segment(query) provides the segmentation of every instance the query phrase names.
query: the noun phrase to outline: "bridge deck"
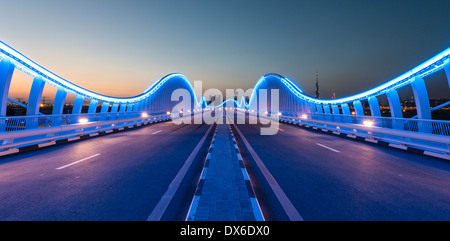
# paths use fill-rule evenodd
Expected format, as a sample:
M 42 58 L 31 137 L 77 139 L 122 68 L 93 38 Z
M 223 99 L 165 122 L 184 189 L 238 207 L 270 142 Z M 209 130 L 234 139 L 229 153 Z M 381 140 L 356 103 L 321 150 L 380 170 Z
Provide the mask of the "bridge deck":
M 229 125 L 223 124 L 218 124 L 212 146 L 212 150 L 209 154 L 194 198 L 191 207 L 187 220 L 190 221 L 252 221 L 262 219 L 258 209 L 254 210 L 255 202 L 254 195 L 247 177 L 248 177 L 242 163 L 242 159 L 238 158 L 238 152 L 234 145 L 233 138 Z

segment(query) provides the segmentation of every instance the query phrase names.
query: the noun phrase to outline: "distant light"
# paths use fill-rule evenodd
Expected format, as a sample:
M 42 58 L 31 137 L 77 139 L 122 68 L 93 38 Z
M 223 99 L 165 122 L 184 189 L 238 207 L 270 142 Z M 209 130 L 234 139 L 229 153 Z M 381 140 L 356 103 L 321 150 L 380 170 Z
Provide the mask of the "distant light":
M 307 115 L 305 114 L 304 114 L 300 117 L 303 119 L 307 119 Z
M 283 114 L 280 112 L 279 111 L 278 116 L 281 116 Z
M 265 114 L 268 114 L 268 111 L 265 111 Z
M 87 124 L 88 123 L 88 119 L 86 118 L 82 118 L 80 119 L 79 120 L 79 124 Z
M 145 112 L 144 111 L 141 115 L 141 117 L 148 117 L 148 114 Z
M 169 111 L 167 111 L 166 114 L 169 115 L 172 113 Z
M 364 125 L 368 127 L 372 127 L 374 123 L 372 123 L 374 122 L 370 120 L 366 120 L 363 122 L 363 126 Z
M 353 111 L 352 110 L 351 115 L 355 115 L 357 114 Z

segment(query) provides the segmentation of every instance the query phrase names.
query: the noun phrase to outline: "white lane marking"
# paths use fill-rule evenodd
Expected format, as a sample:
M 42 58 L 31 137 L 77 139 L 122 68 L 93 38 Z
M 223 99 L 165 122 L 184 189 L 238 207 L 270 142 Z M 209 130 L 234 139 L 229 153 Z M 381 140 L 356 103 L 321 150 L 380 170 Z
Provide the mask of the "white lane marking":
M 87 157 L 77 161 L 71 163 L 60 167 L 56 168 L 56 170 L 60 170 L 65 168 L 79 163 L 95 157 L 101 155 L 99 154 L 94 154 L 94 155 Z
M 287 196 L 269 171 L 265 165 L 256 153 L 242 133 L 239 129 L 237 125 L 235 125 L 235 129 L 238 134 L 241 138 L 244 144 L 247 148 L 263 175 L 266 180 L 283 208 L 285 212 L 291 221 L 302 221 L 304 220 L 298 212 Z
M 279 128 L 277 128 L 281 131 L 285 131 L 283 129 Z
M 337 150 L 321 144 L 319 143 L 315 143 L 318 145 L 325 148 L 335 152 L 341 152 Z
M 159 130 L 157 131 L 153 133 L 152 134 L 152 135 L 162 132 L 162 130 Z

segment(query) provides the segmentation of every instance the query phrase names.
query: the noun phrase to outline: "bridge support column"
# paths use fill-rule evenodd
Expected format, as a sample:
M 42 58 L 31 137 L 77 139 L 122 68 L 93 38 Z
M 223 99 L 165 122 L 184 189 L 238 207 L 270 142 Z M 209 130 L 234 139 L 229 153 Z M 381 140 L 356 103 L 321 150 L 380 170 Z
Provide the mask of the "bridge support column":
M 368 101 L 371 113 L 371 116 L 376 117 L 381 117 L 381 114 L 378 100 L 376 96 L 373 96 L 368 98 Z M 383 123 L 382 123 L 381 119 L 375 119 L 375 118 L 371 121 L 373 121 L 374 125 L 379 127 L 383 127 Z
M 339 106 L 337 105 L 333 105 L 331 106 L 332 108 L 333 114 L 338 115 L 340 114 Z
M 341 119 L 343 121 L 341 122 L 348 123 L 352 123 L 352 117 L 350 117 L 351 114 L 350 109 L 348 105 L 349 104 L 343 104 L 341 105 L 342 113 L 343 115 L 347 115 Z
M 96 100 L 91 100 L 89 106 L 88 112 L 89 114 L 96 113 L 97 105 L 98 105 L 98 101 Z M 89 115 L 89 121 L 95 121 L 96 116 L 92 115 Z
M 67 93 L 66 91 L 62 89 L 58 89 L 56 93 L 52 111 L 52 115 L 61 115 L 63 112 L 63 110 Z M 59 117 L 54 117 L 52 121 L 52 126 L 60 126 L 62 122 L 62 116 L 57 116 Z
M 386 95 L 388 100 L 391 114 L 391 117 L 398 118 L 403 118 L 402 110 L 400 100 L 398 94 L 399 93 L 395 90 L 389 90 Z
M 81 114 L 82 107 L 84 102 L 84 97 L 79 95 L 78 94 L 75 98 L 74 103 L 72 110 L 72 114 L 76 116 L 71 116 L 70 124 L 73 124 L 78 122 L 80 118 L 79 114 Z
M 330 107 L 329 105 L 323 105 L 324 113 L 329 114 L 331 114 Z
M 35 115 L 39 114 L 39 109 L 43 90 L 45 85 L 45 82 L 41 77 L 37 76 L 39 77 L 34 78 L 30 92 L 28 102 L 26 115 Z
M 386 94 L 389 104 L 390 109 L 391 117 L 396 118 L 403 118 L 402 110 L 400 100 L 397 91 L 393 89 L 393 90 L 388 91 Z M 404 129 L 402 121 L 393 119 L 392 122 L 392 128 L 397 129 L 403 130 Z
M 99 112 L 103 113 L 107 113 L 109 108 L 109 103 L 103 102 L 102 104 L 101 111 Z
M 444 68 L 444 70 L 446 74 L 446 75 L 449 85 L 450 88 L 450 61 L 448 58 L 446 61 L 445 59 L 444 65 L 445 63 Z
M 118 117 L 120 119 L 124 118 L 126 109 L 127 108 L 127 104 L 126 103 L 122 103 L 121 102 L 120 107 L 118 111 L 119 112 Z
M 123 103 L 119 105 L 121 106 L 120 107 L 119 112 L 125 112 L 126 110 L 127 104 Z
M 111 118 L 117 119 L 119 115 L 118 111 L 119 105 L 118 103 L 116 103 L 112 104 L 112 105 L 110 113 L 111 111 Z
M 40 76 L 34 78 L 30 92 L 28 100 L 26 115 L 38 115 L 39 111 L 42 94 L 44 88 L 45 82 Z M 28 119 L 26 123 L 26 129 L 30 129 L 37 128 L 39 123 L 38 117 L 32 119 Z
M 58 89 L 56 93 L 56 94 L 52 111 L 52 115 L 55 115 L 62 114 L 64 106 L 67 93 L 66 91 L 62 89 Z
M 332 111 L 333 117 L 332 115 L 332 120 L 338 122 L 342 122 L 342 121 L 339 115 L 340 115 L 340 113 L 339 106 L 337 105 L 331 105 Z
M 350 109 L 348 105 L 349 104 L 342 104 L 341 107 L 342 111 L 344 115 L 351 115 Z
M 321 104 L 316 104 L 317 112 L 318 113 L 323 113 L 323 109 Z
M 381 115 L 379 104 L 377 97 L 373 96 L 368 98 L 368 102 L 370 107 L 372 117 L 373 116 L 380 117 Z
M 333 121 L 333 117 L 331 116 L 330 115 L 331 115 L 330 106 L 328 105 L 322 105 L 324 110 L 324 113 L 329 115 L 326 116 L 325 115 L 325 120 L 332 121 Z
M 75 98 L 74 105 L 73 104 L 72 114 L 81 114 L 82 107 L 84 102 L 84 97 L 79 95 L 78 94 Z
M 103 102 L 101 107 L 100 114 L 101 112 L 100 119 L 101 120 L 107 120 L 108 115 L 107 115 L 109 107 L 110 104 L 106 102 Z
M 0 94 L 2 95 L 0 101 L 0 116 L 6 116 L 7 105 L 8 99 L 8 95 L 11 81 L 15 67 L 15 66 L 7 57 L 1 61 L 0 64 Z M 5 126 L 1 122 L 1 126 Z
M 363 111 L 362 103 L 359 101 L 354 101 L 353 104 L 355 110 L 355 114 L 358 116 L 364 116 L 364 109 Z
M 411 84 L 413 90 L 417 113 L 418 119 L 431 119 L 431 112 L 427 91 L 426 86 L 424 80 L 421 78 L 415 77 Z
M 430 133 L 432 132 L 432 126 L 426 125 L 429 123 L 425 122 L 421 122 L 420 119 L 431 119 L 431 110 L 425 83 L 423 79 L 421 78 L 415 77 L 411 84 L 413 90 L 415 105 L 416 103 L 417 116 L 419 120 L 418 123 L 418 128 L 419 132 L 423 132 Z
M 315 104 L 311 103 L 310 102 L 311 113 L 317 113 L 317 108 Z
M 114 113 L 118 112 L 119 104 L 116 103 L 112 105 L 111 109 L 111 113 Z
M 324 110 L 322 104 L 316 104 L 317 112 L 319 114 L 323 114 L 324 112 Z M 317 115 L 317 119 L 322 120 L 324 120 L 325 119 L 323 115 Z

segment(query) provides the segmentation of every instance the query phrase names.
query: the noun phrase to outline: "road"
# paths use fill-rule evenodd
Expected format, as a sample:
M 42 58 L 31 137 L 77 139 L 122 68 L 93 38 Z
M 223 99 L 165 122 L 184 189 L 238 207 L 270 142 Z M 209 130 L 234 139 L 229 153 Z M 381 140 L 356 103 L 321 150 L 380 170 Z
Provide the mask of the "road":
M 148 126 L 52 147 L 5 158 L 0 159 L 0 220 L 140 220 L 145 221 L 155 207 L 186 160 L 209 127 L 208 125 L 176 125 L 171 122 L 165 122 Z
M 0 220 L 122 220 L 145 221 L 156 208 L 198 144 L 210 129 L 210 125 L 176 125 L 171 122 L 160 123 L 37 150 L 0 159 Z M 280 124 L 280 131 L 274 136 L 260 136 L 261 125 L 240 124 L 236 126 L 267 168 L 303 220 L 309 221 L 318 220 L 450 220 L 450 163 L 443 160 L 312 130 L 286 124 Z M 184 179 L 183 182 L 197 183 L 198 179 Z
M 280 129 L 276 135 L 260 136 L 261 125 L 236 125 L 240 131 L 270 172 L 304 220 L 308 221 L 315 220 L 450 220 L 450 163 L 447 161 L 392 148 L 359 141 L 348 138 L 287 124 L 280 123 Z

